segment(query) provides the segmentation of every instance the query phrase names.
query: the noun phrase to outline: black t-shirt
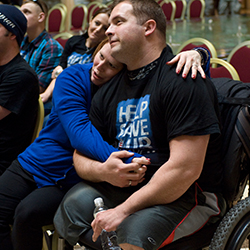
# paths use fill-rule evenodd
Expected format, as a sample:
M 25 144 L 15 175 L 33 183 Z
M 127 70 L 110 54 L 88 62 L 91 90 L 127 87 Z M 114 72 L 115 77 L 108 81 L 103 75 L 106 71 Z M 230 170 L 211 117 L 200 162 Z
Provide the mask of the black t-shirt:
M 88 36 L 87 32 L 82 35 L 77 35 L 73 36 L 69 39 L 65 45 L 65 47 L 62 55 L 60 59 L 60 64 L 64 69 L 69 66 L 68 64 L 68 60 L 70 60 L 69 65 L 70 64 L 71 65 L 78 63 L 84 64 L 82 63 L 82 60 L 85 64 L 85 62 L 90 62 L 92 58 L 92 55 L 95 50 L 95 48 L 88 49 L 85 44 L 88 37 Z M 69 57 L 73 58 L 69 59 Z
M 90 118 L 93 124 L 99 131 L 107 142 L 112 144 L 116 144 L 122 149 L 128 149 L 140 152 L 151 159 L 152 164 L 148 168 L 146 175 L 149 179 L 155 171 L 169 158 L 169 141 L 174 138 L 183 135 L 200 135 L 211 134 L 211 138 L 209 144 L 203 170 L 198 182 L 203 189 L 212 192 L 219 191 L 222 179 L 222 169 L 220 159 L 220 150 L 221 146 L 218 104 L 216 91 L 212 83 L 209 79 L 204 80 L 199 75 L 194 81 L 190 75 L 185 79 L 175 73 L 175 66 L 169 66 L 165 63 L 172 58 L 172 54 L 166 47 L 163 52 L 160 58 L 143 69 L 141 75 L 146 75 L 130 81 L 134 72 L 129 72 L 125 69 L 106 84 L 97 92 L 93 99 L 90 114 Z
M 34 129 L 38 108 L 39 86 L 37 76 L 35 72 L 22 57 L 18 54 L 14 59 L 4 66 L 0 66 L 0 105 L 12 112 L 0 121 L 0 175 L 10 164 L 17 156 L 20 153 L 30 144 Z

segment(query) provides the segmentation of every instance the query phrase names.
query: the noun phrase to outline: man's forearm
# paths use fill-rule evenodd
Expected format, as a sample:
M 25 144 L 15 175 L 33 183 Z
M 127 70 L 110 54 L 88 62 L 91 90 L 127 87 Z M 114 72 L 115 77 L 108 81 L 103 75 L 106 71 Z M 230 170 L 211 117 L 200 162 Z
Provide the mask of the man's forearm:
M 74 165 L 75 169 L 77 173 L 82 179 L 94 182 L 101 182 L 103 181 L 101 171 L 102 163 L 89 158 L 88 158 L 79 152 L 80 151 L 75 150 L 73 157 Z
M 160 204 L 165 204 L 173 202 L 186 192 L 186 191 L 199 177 L 202 170 L 207 146 L 209 139 L 209 135 L 204 136 L 180 136 L 179 138 L 173 139 L 170 143 L 170 159 L 160 167 L 152 178 L 149 183 L 145 185 L 136 192 L 131 195 L 128 199 L 116 207 L 98 214 L 98 218 L 92 222 L 92 227 L 94 230 L 93 240 L 96 240 L 101 232 L 100 229 L 103 228 L 112 230 L 116 230 L 118 226 L 125 218 L 139 210 L 152 206 Z
M 83 155 L 79 151 L 75 151 L 73 158 L 76 171 L 82 179 L 94 182 L 100 182 L 105 181 L 109 183 L 114 186 L 120 187 L 122 188 L 131 185 L 135 186 L 139 183 L 143 182 L 145 173 L 147 168 L 143 164 L 149 165 L 150 161 L 144 157 L 138 158 L 132 163 L 124 163 L 122 159 L 127 158 L 133 156 L 134 153 L 123 150 L 124 151 L 113 152 L 106 161 L 102 163 L 91 159 Z
M 161 204 L 166 204 L 174 201 L 184 194 L 187 190 L 199 177 L 203 167 L 207 145 L 209 140 L 209 135 L 205 136 L 187 137 L 185 136 L 179 137 L 180 139 L 170 141 L 171 154 L 169 160 L 159 168 L 148 184 L 144 186 L 139 190 L 130 196 L 124 203 L 117 207 L 117 209 L 122 211 L 128 215 L 146 207 Z
M 12 112 L 8 110 L 1 106 L 0 107 L 0 120 L 1 120 L 11 113 Z

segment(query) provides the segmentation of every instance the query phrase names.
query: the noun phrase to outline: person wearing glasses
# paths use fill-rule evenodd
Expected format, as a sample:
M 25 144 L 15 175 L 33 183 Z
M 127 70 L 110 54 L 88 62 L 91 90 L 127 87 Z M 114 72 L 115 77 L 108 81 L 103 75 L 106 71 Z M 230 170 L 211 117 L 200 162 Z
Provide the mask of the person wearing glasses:
M 41 0 L 29 0 L 24 2 L 20 9 L 21 9 L 27 20 L 27 34 L 21 44 L 20 52 L 22 56 L 36 72 L 38 76 L 40 89 L 40 93 L 43 93 L 50 83 L 51 79 L 51 75 L 54 68 L 59 64 L 61 55 L 63 51 L 63 47 L 45 30 L 45 25 L 46 19 L 48 12 L 48 8 L 45 2 Z M 46 102 L 48 103 L 44 103 L 45 111 L 45 115 L 49 113 L 52 105 L 51 101 Z

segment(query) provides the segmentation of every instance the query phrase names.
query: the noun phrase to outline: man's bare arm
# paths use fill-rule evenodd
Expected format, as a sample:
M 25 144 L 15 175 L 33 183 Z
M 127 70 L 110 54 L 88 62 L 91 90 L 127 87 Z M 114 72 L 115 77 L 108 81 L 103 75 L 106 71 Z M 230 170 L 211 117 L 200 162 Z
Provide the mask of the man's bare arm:
M 101 182 L 105 181 L 115 186 L 122 187 L 128 187 L 130 183 L 133 187 L 144 180 L 145 172 L 147 168 L 144 164 L 148 165 L 150 163 L 149 160 L 144 157 L 139 158 L 135 158 L 134 162 L 127 164 L 123 163 L 122 158 L 127 158 L 133 156 L 133 153 L 126 151 L 120 151 L 112 153 L 106 161 L 102 163 L 88 158 L 82 154 L 78 151 L 75 151 L 73 157 L 74 165 L 77 173 L 82 179 L 94 182 Z
M 11 113 L 12 112 L 7 109 L 1 106 L 0 107 L 0 120 L 1 120 Z
M 94 231 L 93 240 L 95 241 L 101 232 L 101 229 L 106 229 L 107 231 L 116 230 L 118 225 L 129 215 L 137 211 L 153 205 L 164 204 L 170 203 L 174 201 L 184 194 L 189 187 L 198 179 L 202 171 L 207 147 L 209 139 L 209 135 L 203 136 L 181 136 L 172 140 L 170 143 L 170 157 L 168 161 L 159 168 L 149 183 L 134 193 L 123 203 L 113 209 L 110 209 L 101 213 L 96 218 L 92 223 L 92 226 Z

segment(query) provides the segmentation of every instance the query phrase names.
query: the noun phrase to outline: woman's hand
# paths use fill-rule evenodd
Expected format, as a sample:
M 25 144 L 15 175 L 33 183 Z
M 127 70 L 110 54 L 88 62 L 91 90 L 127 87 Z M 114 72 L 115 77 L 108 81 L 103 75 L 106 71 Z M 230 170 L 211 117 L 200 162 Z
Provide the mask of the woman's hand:
M 192 75 L 190 76 L 194 79 L 196 78 L 197 72 L 198 71 L 205 80 L 206 76 L 201 65 L 201 60 L 202 60 L 200 55 L 197 51 L 193 50 L 188 50 L 190 51 L 185 51 L 178 54 L 170 61 L 166 63 L 169 65 L 172 65 L 176 63 L 177 63 L 176 72 L 178 74 L 180 73 L 183 68 L 182 77 L 185 78 L 186 78 L 187 75 L 191 68 L 192 72 Z
M 50 96 L 48 96 L 50 95 L 45 92 L 44 92 L 40 94 L 41 100 L 42 98 L 43 103 L 46 103 L 49 99 Z
M 63 68 L 61 66 L 57 66 L 52 72 L 51 78 L 54 79 L 63 71 Z

